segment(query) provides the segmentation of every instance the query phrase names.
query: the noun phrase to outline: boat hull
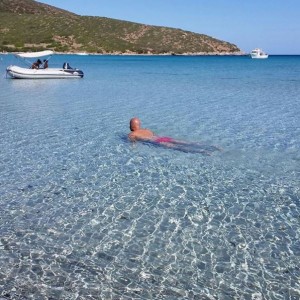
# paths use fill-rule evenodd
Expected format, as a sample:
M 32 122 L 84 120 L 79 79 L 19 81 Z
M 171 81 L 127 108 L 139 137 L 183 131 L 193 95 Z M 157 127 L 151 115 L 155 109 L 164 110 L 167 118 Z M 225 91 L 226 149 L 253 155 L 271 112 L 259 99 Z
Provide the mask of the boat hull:
M 268 58 L 268 55 L 266 54 L 264 55 L 251 55 L 252 59 L 264 59 Z
M 16 66 L 9 66 L 6 70 L 8 75 L 12 78 L 17 79 L 58 79 L 77 78 L 81 78 L 85 75 L 84 74 L 81 70 L 75 69 L 52 68 L 42 69 L 29 69 Z

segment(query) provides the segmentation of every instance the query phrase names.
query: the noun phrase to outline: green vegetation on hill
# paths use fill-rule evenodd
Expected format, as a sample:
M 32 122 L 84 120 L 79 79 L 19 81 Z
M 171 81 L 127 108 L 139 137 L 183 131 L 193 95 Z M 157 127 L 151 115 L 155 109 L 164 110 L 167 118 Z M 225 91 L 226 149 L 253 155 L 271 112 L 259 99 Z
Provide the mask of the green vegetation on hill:
M 207 36 L 203 34 L 198 34 L 178 29 L 156 26 L 152 26 L 130 22 L 101 17 L 80 16 L 67 11 L 63 10 L 31 0 L 0 0 L 0 51 L 37 51 L 46 49 L 50 49 L 60 52 L 82 52 L 84 51 L 94 53 L 123 53 L 127 52 L 142 53 L 174 53 L 178 54 L 187 53 L 235 53 L 241 51 L 236 45 Z

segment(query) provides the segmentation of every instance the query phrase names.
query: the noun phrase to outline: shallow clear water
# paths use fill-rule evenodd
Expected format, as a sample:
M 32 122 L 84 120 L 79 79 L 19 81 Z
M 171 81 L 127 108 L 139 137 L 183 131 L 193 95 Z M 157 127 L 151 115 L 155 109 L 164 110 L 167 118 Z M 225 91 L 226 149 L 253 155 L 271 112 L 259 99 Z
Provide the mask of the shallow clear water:
M 256 61 L 246 57 L 194 57 L 54 56 L 49 66 L 61 66 L 65 60 L 86 72 L 84 79 L 64 80 L 5 80 L 5 67 L 18 61 L 11 55 L 1 55 L 0 60 L 2 75 L 0 84 L 0 298 L 13 299 L 300 299 L 300 293 L 300 85 L 300 56 L 271 56 L 268 60 Z M 159 135 L 202 143 L 205 147 L 215 145 L 223 149 L 210 156 L 183 152 L 142 144 L 131 145 L 127 140 L 129 118 L 139 116 L 144 126 L 151 129 Z

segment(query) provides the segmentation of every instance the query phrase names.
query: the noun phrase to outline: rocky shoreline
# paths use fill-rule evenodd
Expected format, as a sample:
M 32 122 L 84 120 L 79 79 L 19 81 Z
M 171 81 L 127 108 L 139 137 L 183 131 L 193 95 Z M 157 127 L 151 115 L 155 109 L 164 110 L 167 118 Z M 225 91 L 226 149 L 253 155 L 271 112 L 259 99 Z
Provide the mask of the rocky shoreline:
M 204 52 L 190 53 L 172 53 L 174 52 L 166 53 L 148 53 L 126 52 L 114 52 L 104 53 L 82 52 L 58 52 L 54 51 L 55 54 L 62 55 L 83 55 L 81 56 L 90 55 L 98 55 L 125 56 L 244 56 L 249 54 L 241 51 L 240 52 L 224 53 L 212 52 L 208 53 Z M 23 52 L 17 52 L 13 51 L 15 52 L 4 52 L 0 53 L 1 54 L 10 54 L 25 53 Z M 27 51 L 25 52 L 29 52 L 31 51 Z

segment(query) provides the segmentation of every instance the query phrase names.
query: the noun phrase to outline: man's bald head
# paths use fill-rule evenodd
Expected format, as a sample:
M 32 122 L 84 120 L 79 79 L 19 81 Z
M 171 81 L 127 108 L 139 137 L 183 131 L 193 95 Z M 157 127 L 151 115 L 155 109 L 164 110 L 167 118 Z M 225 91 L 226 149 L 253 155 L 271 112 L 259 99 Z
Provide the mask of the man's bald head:
M 136 117 L 135 117 L 131 119 L 130 122 L 130 130 L 133 131 L 139 130 L 141 125 L 141 121 Z

